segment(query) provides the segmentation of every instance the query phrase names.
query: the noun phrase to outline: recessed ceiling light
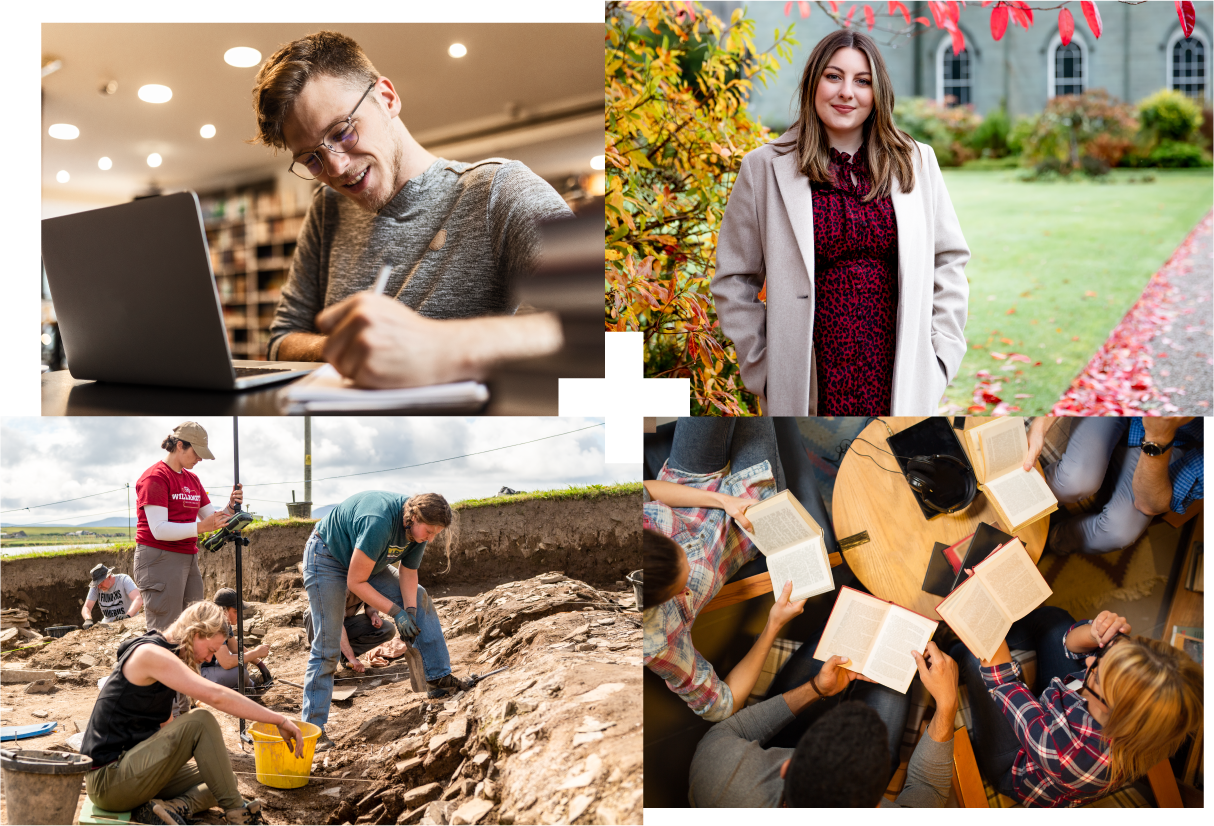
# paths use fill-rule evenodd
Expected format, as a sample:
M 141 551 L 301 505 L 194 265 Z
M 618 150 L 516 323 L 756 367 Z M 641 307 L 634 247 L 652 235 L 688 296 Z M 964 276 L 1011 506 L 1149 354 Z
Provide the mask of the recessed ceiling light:
M 76 139 L 79 135 L 79 128 L 73 125 L 63 123 L 51 124 L 48 129 L 48 133 L 51 137 L 63 140 L 71 140 Z
M 67 183 L 70 179 L 70 174 L 65 170 L 60 170 L 56 176 L 56 180 L 60 183 Z
M 98 164 L 99 169 L 106 171 L 112 169 L 112 160 L 108 157 L 103 157 L 99 159 Z
M 157 153 L 152 153 L 147 158 L 147 163 L 149 167 L 159 167 L 162 162 L 162 157 Z
M 224 55 L 224 61 L 228 64 L 235 67 L 251 67 L 257 65 L 261 60 L 261 54 L 258 50 L 248 47 L 235 47 L 226 51 Z
M 200 134 L 202 138 L 207 139 L 214 137 L 216 133 L 216 127 L 212 124 L 206 124 L 201 127 Z
M 155 84 L 148 84 L 139 88 L 138 93 L 138 97 L 145 102 L 154 103 L 163 103 L 169 101 L 172 96 L 172 90 L 166 86 Z
M 591 168 L 595 170 L 605 170 L 605 155 L 599 155 L 593 157 L 590 162 Z
M 467 54 L 467 49 L 462 43 L 453 43 L 448 50 L 449 55 L 454 58 L 461 58 Z

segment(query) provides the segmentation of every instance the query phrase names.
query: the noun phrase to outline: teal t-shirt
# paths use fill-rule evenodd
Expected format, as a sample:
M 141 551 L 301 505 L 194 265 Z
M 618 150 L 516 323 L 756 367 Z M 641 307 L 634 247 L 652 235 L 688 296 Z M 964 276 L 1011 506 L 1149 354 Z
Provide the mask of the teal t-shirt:
M 317 530 L 332 556 L 349 566 L 355 547 L 374 561 L 372 576 L 385 569 L 389 564 L 398 562 L 406 568 L 415 570 L 421 565 L 426 543 L 411 540 L 403 526 L 402 509 L 407 497 L 403 495 L 380 491 L 368 491 L 353 495 L 342 502 L 320 521 Z

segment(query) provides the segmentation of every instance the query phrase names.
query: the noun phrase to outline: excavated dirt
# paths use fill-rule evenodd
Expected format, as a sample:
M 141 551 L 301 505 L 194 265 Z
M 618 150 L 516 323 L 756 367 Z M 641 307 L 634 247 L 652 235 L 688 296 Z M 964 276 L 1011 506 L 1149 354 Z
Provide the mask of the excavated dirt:
M 359 686 L 351 700 L 334 703 L 327 729 L 338 747 L 318 757 L 308 786 L 294 790 L 275 790 L 256 782 L 251 747 L 241 748 L 236 720 L 216 711 L 243 795 L 264 799 L 268 822 L 300 824 L 385 823 L 641 823 L 642 815 L 641 620 L 630 591 L 615 584 L 599 589 L 556 572 L 502 584 L 475 593 L 435 598 L 457 676 L 507 667 L 465 693 L 433 701 L 412 692 L 403 659 L 360 676 L 348 669 L 339 672 L 340 685 Z M 0 684 L 3 723 L 10 726 L 52 720 L 60 722 L 54 734 L 20 742 L 25 748 L 68 748 L 67 739 L 88 720 L 97 694 L 96 680 L 110 673 L 118 643 L 144 630 L 142 616 L 124 623 L 78 631 L 44 645 L 4 654 L 4 667 L 55 670 L 59 680 L 48 694 L 25 694 L 26 684 Z M 299 590 L 282 592 L 279 604 L 255 603 L 256 613 L 245 621 L 254 645 L 259 637 L 272 647 L 268 662 L 275 676 L 303 684 L 307 654 L 301 616 L 307 599 Z M 297 716 L 303 692 L 278 682 L 263 696 L 265 705 Z M 201 823 L 221 823 L 218 809 L 202 815 Z
M 434 594 L 468 593 L 468 584 L 525 578 L 556 570 L 599 587 L 609 587 L 640 566 L 640 493 L 600 496 L 589 499 L 540 499 L 456 508 L 456 522 L 447 532 L 452 542 L 449 556 L 445 551 L 445 535 L 428 548 L 418 575 Z M 48 558 L 0 559 L 0 605 L 40 611 L 33 620 L 38 627 L 81 624 L 79 611 L 88 590 L 89 570 L 99 562 L 133 577 L 134 552 L 129 548 Z M 303 587 L 297 567 L 314 520 L 290 520 L 285 524 L 268 525 L 248 532 L 249 544 L 242 552 L 242 574 L 245 598 L 276 603 Z M 235 555 L 231 543 L 218 552 L 200 551 L 198 560 L 207 594 L 235 585 Z

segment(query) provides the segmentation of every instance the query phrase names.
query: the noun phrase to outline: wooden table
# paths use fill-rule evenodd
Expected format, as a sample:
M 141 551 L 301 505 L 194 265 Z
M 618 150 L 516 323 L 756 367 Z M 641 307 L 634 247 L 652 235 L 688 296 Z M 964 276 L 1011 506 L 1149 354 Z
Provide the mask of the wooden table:
M 842 461 L 834 489 L 833 518 L 836 536 L 841 539 L 867 530 L 871 541 L 842 553 L 855 575 L 874 595 L 935 619 L 940 619 L 934 608 L 943 598 L 920 589 L 935 542 L 951 545 L 975 531 L 980 521 L 1002 528 L 994 509 L 981 491 L 967 508 L 955 514 L 943 514 L 929 521 L 925 518 L 896 461 L 888 452 L 886 423 L 897 433 L 920 421 L 925 417 L 885 417 L 870 423 L 860 435 L 873 445 L 857 440 Z M 1049 520 L 1043 517 L 1017 533 L 1035 563 L 1044 550 Z M 970 417 L 966 421 L 967 428 L 983 423 L 986 419 Z

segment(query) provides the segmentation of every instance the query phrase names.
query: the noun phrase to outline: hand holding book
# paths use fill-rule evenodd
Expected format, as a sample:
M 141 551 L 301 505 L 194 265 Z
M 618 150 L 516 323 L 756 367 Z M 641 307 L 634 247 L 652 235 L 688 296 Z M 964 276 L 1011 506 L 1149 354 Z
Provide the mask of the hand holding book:
M 803 612 L 806 600 L 790 601 L 793 585 L 792 581 L 788 580 L 784 583 L 784 588 L 770 610 L 769 615 L 769 623 L 778 630 Z

